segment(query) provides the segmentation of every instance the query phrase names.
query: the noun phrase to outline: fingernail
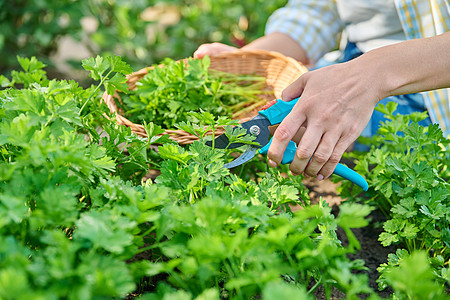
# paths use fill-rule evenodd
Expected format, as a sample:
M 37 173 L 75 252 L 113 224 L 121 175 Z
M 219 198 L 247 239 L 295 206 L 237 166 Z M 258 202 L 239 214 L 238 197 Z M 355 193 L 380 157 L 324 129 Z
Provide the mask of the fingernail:
M 274 167 L 278 166 L 276 165 L 278 164 L 270 159 L 268 161 L 269 166 Z
M 322 181 L 324 178 L 324 176 L 320 174 L 317 175 L 317 180 Z

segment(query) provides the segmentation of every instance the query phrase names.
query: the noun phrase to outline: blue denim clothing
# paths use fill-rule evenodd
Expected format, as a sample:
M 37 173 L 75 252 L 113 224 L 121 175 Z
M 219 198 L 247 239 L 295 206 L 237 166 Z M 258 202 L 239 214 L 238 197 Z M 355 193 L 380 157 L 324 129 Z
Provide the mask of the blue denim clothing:
M 399 113 L 405 115 L 415 112 L 422 112 L 427 111 L 425 104 L 424 97 L 418 93 L 403 95 L 393 96 L 383 99 L 377 104 L 386 104 L 392 101 L 398 104 L 395 114 Z M 362 53 L 357 47 L 355 43 L 349 42 L 341 55 L 337 60 L 332 62 L 324 59 L 320 60 L 313 69 L 320 68 L 331 64 L 345 62 L 360 56 Z M 375 110 L 368 124 L 361 135 L 365 137 L 370 137 L 376 134 L 381 122 L 386 121 L 383 114 Z M 427 126 L 432 123 L 430 117 L 418 123 L 423 126 Z M 356 150 L 365 150 L 359 145 L 355 145 Z

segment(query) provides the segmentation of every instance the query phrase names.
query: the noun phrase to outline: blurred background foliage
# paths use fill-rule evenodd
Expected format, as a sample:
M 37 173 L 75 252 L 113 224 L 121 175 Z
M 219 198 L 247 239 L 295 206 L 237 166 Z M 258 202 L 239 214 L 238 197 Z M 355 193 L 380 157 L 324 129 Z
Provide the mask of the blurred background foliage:
M 264 34 L 265 23 L 272 12 L 285 4 L 287 0 L 166 0 L 158 1 L 146 0 L 0 0 L 0 75 L 18 67 L 16 56 L 35 56 L 46 63 L 49 67 L 69 77 L 75 69 L 81 69 L 80 62 L 82 58 L 99 54 L 112 54 L 121 55 L 136 70 L 161 61 L 167 57 L 178 59 L 191 56 L 200 44 L 208 42 L 221 42 L 240 47 Z

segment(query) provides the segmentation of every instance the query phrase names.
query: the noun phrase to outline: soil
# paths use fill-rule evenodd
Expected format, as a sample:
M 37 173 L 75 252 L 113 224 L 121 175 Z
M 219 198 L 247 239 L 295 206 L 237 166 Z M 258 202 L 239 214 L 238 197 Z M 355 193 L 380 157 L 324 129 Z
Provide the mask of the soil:
M 386 298 L 390 296 L 393 291 L 389 289 L 379 291 L 376 281 L 379 275 L 377 269 L 381 264 L 386 262 L 389 253 L 395 252 L 395 248 L 391 247 L 383 247 L 377 238 L 383 229 L 378 225 L 386 219 L 383 214 L 376 209 L 369 216 L 370 224 L 366 227 L 355 229 L 353 231 L 362 248 L 354 254 L 347 256 L 351 259 L 363 259 L 368 270 L 363 272 L 367 274 L 369 278 L 369 285 L 373 290 L 377 292 L 380 297 Z M 311 198 L 312 202 L 317 202 L 321 197 L 333 207 L 332 213 L 336 215 L 339 213 L 339 206 L 344 199 L 341 199 L 336 192 L 337 184 L 329 180 L 320 181 L 313 179 L 305 179 L 304 184 L 309 190 L 309 194 Z M 336 289 L 332 291 L 331 299 L 345 299 L 345 294 Z M 344 245 L 348 244 L 347 238 L 344 232 L 338 229 L 337 235 Z M 318 290 L 315 294 L 316 299 L 327 299 L 323 290 Z M 361 294 L 360 299 L 364 299 L 368 297 Z

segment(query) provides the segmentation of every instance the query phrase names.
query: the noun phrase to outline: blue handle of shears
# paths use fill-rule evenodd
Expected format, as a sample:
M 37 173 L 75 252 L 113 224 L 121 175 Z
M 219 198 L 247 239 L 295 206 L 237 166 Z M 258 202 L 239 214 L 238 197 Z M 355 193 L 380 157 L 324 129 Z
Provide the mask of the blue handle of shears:
M 297 98 L 287 102 L 280 99 L 276 100 L 276 103 L 264 110 L 258 112 L 260 114 L 267 118 L 271 125 L 275 125 L 281 123 L 284 119 L 291 111 L 295 104 L 298 102 L 299 98 Z
M 268 119 L 272 126 L 281 123 L 283 120 L 290 112 L 299 99 L 299 98 L 294 99 L 294 100 L 287 102 L 278 99 L 276 103 L 268 108 L 259 112 L 259 113 Z M 339 163 L 336 167 L 333 173 L 346 179 L 349 180 L 359 186 L 365 191 L 369 190 L 368 189 L 368 184 L 366 180 L 359 174 L 353 170 Z M 281 164 L 287 164 L 292 162 L 295 156 L 295 153 L 297 149 L 296 142 L 290 141 L 283 155 Z M 267 154 L 269 148 L 272 141 L 272 138 L 267 144 L 258 151 L 262 154 Z
M 366 180 L 359 174 L 353 170 L 342 164 L 338 163 L 333 173 L 346 179 L 352 182 L 361 187 L 364 191 L 368 191 L 368 184 Z M 297 147 L 294 141 L 290 141 L 284 153 L 283 158 L 281 164 L 287 164 L 292 162 L 294 158 Z M 272 138 L 268 144 L 261 148 L 259 151 L 262 154 L 267 154 L 269 148 L 272 141 Z

